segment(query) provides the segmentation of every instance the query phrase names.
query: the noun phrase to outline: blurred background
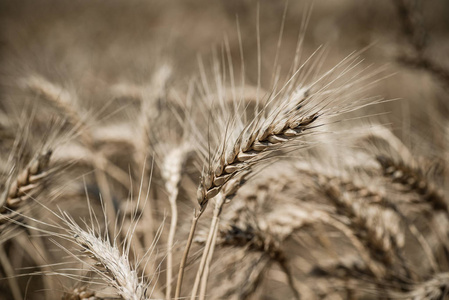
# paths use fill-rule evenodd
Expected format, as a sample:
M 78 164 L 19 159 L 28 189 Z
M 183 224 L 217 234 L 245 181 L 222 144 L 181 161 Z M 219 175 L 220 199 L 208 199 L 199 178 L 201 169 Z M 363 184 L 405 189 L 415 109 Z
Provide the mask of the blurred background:
M 328 49 L 324 67 L 332 66 L 350 53 L 369 47 L 362 55 L 366 65 L 388 66 L 388 73 L 395 75 L 377 85 L 377 94 L 389 99 L 401 98 L 406 100 L 387 104 L 385 110 L 392 113 L 387 121 L 394 121 L 395 132 L 402 136 L 405 129 L 426 130 L 434 109 L 440 110 L 447 102 L 447 79 L 421 66 L 413 60 L 418 56 L 415 46 L 438 67 L 449 69 L 449 2 L 444 0 L 424 1 L 411 0 L 371 1 L 280 1 L 221 0 L 207 1 L 200 0 L 172 1 L 134 0 L 127 1 L 19 0 L 0 0 L 0 83 L 4 94 L 8 95 L 8 88 L 14 86 L 16 79 L 24 74 L 37 73 L 54 82 L 74 87 L 82 101 L 94 105 L 110 98 L 109 87 L 122 83 L 140 85 L 149 81 L 157 64 L 165 60 L 172 65 L 174 82 L 181 82 L 198 73 L 198 55 L 208 60 L 214 51 L 219 51 L 227 39 L 236 66 L 240 64 L 237 22 L 240 28 L 248 84 L 257 85 L 257 15 L 259 11 L 262 86 L 268 90 L 285 8 L 287 9 L 278 63 L 285 75 L 291 65 L 302 22 L 311 13 L 305 34 L 304 53 L 309 54 L 323 44 Z M 401 14 L 401 5 L 409 10 Z M 404 58 L 411 58 L 412 62 L 404 63 Z

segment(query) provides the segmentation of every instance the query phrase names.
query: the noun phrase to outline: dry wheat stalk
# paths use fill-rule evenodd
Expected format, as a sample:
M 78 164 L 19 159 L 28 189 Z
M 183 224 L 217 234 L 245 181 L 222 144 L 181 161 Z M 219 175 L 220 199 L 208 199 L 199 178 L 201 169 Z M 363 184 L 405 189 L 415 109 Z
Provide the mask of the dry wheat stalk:
M 290 144 L 294 141 L 303 141 L 297 148 L 308 146 L 303 137 L 313 132 L 331 117 L 360 108 L 360 102 L 368 99 L 353 100 L 361 90 L 353 87 L 368 78 L 359 74 L 352 76 L 345 76 L 356 67 L 359 62 L 354 56 L 349 56 L 332 69 L 317 79 L 308 84 L 297 82 L 295 76 L 302 71 L 305 64 L 301 66 L 290 80 L 278 91 L 274 89 L 262 109 L 257 105 L 256 115 L 249 123 L 244 121 L 238 109 L 238 103 L 229 111 L 223 101 L 224 85 L 224 78 L 217 64 L 214 70 L 215 82 L 219 97 L 218 106 L 223 113 L 218 115 L 211 128 L 218 131 L 220 140 L 213 155 L 210 151 L 210 144 L 214 142 L 208 136 L 206 140 L 209 146 L 205 146 L 204 170 L 197 192 L 197 200 L 200 207 L 194 216 L 190 232 L 195 232 L 197 221 L 205 210 L 210 199 L 217 196 L 227 182 L 255 165 L 262 165 L 270 155 L 275 155 L 277 150 Z M 215 94 L 211 91 L 206 73 L 201 69 L 202 90 L 206 99 Z M 188 255 L 192 235 L 191 233 L 184 252 Z M 203 260 L 207 260 L 209 247 L 205 247 Z M 203 270 L 201 266 L 197 275 L 202 276 Z M 184 266 L 181 262 L 180 275 Z M 204 114 L 214 114 L 213 110 Z M 209 235 L 211 240 L 214 235 Z
M 246 176 L 252 173 L 249 170 L 238 177 L 232 179 L 225 184 L 219 195 L 215 198 L 216 200 L 208 237 L 206 241 L 206 245 L 204 249 L 203 254 L 192 291 L 192 298 L 196 293 L 199 286 L 200 290 L 200 295 L 199 299 L 203 300 L 205 296 L 209 271 L 209 267 L 212 260 L 213 253 L 215 248 L 219 222 L 222 211 L 224 205 L 232 199 L 241 185 L 243 185 L 246 180 Z M 200 279 L 201 281 L 201 287 L 200 284 Z
M 174 240 L 178 218 L 177 204 L 176 202 L 179 191 L 179 186 L 184 166 L 190 150 L 190 146 L 184 144 L 172 149 L 166 155 L 163 162 L 161 171 L 163 179 L 165 180 L 165 188 L 168 194 L 168 198 L 171 209 L 171 221 L 167 244 L 168 253 L 167 254 L 167 281 L 166 299 L 169 300 L 171 297 L 171 287 L 173 263 L 173 255 L 172 253 L 174 245 Z
M 211 163 L 203 176 L 197 192 L 197 200 L 200 206 L 200 211 L 196 219 L 201 215 L 210 200 L 218 194 L 226 183 L 243 172 L 247 172 L 251 166 L 258 164 L 277 150 L 291 142 L 309 133 L 309 130 L 316 128 L 323 124 L 316 120 L 353 109 L 349 106 L 345 107 L 331 106 L 328 97 L 332 94 L 332 90 L 326 90 L 330 83 L 315 93 L 309 93 L 310 88 L 306 88 L 306 93 L 302 92 L 294 93 L 281 101 L 278 106 L 270 110 L 268 104 L 276 100 L 277 95 L 271 98 L 268 103 L 251 122 L 242 129 L 233 132 L 236 136 L 235 140 L 231 142 L 231 136 L 226 136 L 218 149 L 212 166 Z M 209 244 L 213 237 L 210 233 L 202 258 L 193 289 L 191 299 L 195 297 L 198 284 L 203 272 L 203 264 L 207 259 Z M 334 89 L 335 96 L 342 92 Z M 211 226 L 211 232 L 215 231 L 215 226 Z M 212 222 L 216 222 L 215 214 Z M 303 87 L 296 89 L 303 91 Z M 193 231 L 196 224 L 192 224 Z M 236 119 L 237 124 L 242 123 Z M 347 73 L 343 71 L 340 75 Z
M 148 85 L 143 88 L 138 90 L 136 95 L 139 100 L 140 109 L 139 113 L 136 117 L 137 125 L 137 132 L 138 138 L 133 138 L 134 147 L 133 158 L 137 168 L 135 169 L 136 177 L 141 178 L 140 188 L 138 193 L 146 192 L 147 201 L 138 203 L 141 205 L 146 204 L 140 209 L 143 209 L 142 220 L 149 229 L 144 232 L 144 238 L 142 244 L 146 247 L 150 247 L 154 240 L 156 230 L 158 226 L 155 222 L 154 207 L 153 201 L 156 197 L 147 193 L 150 191 L 149 184 L 151 177 L 152 171 L 149 170 L 152 164 L 147 162 L 152 155 L 151 151 L 155 151 L 157 147 L 151 142 L 155 139 L 154 134 L 155 128 L 159 128 L 160 123 L 159 114 L 163 111 L 160 107 L 162 102 L 166 97 L 166 87 L 172 73 L 171 65 L 164 63 L 157 68 L 152 76 L 151 81 Z M 162 140 L 157 140 L 158 143 Z
M 295 77 L 291 78 L 281 90 L 270 95 L 266 104 L 250 123 L 245 124 L 235 115 L 231 118 L 232 122 L 224 120 L 217 122 L 221 132 L 225 129 L 225 135 L 203 175 L 197 193 L 197 199 L 200 206 L 200 210 L 204 210 L 209 200 L 218 194 L 226 182 L 236 175 L 254 165 L 261 164 L 270 154 L 274 154 L 276 150 L 294 141 L 299 141 L 314 130 L 321 126 L 331 117 L 360 108 L 362 104 L 352 99 L 361 90 L 354 88 L 355 84 L 367 79 L 363 76 L 348 82 L 345 76 L 358 64 L 357 60 L 353 57 L 346 59 L 312 83 L 308 85 L 303 83 L 287 95 L 280 96 L 281 92 L 285 92 L 286 87 L 294 81 Z M 345 82 L 339 86 L 334 87 L 341 78 L 345 78 Z M 328 78 L 334 73 L 338 73 L 335 78 Z M 367 101 L 372 104 L 374 100 L 360 99 Z M 225 110 L 224 115 L 230 115 Z M 228 128 L 233 125 L 237 128 Z

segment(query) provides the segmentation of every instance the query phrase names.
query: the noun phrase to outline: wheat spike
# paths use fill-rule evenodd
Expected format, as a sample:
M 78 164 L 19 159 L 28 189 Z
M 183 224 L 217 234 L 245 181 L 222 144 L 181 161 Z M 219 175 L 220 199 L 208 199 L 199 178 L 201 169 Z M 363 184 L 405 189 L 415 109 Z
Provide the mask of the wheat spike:
M 106 270 L 106 273 L 93 268 L 102 278 L 117 290 L 118 294 L 127 300 L 143 300 L 148 299 L 146 293 L 148 286 L 138 275 L 136 271 L 131 267 L 127 253 L 120 253 L 117 245 L 109 243 L 109 240 L 103 240 L 103 238 L 96 235 L 93 229 L 86 231 L 81 228 L 76 222 L 65 213 L 63 219 L 68 228 L 68 232 L 73 239 L 75 243 L 82 247 L 88 253 Z
M 435 210 L 441 210 L 449 214 L 448 206 L 442 192 L 425 177 L 420 170 L 408 166 L 404 163 L 396 162 L 392 159 L 386 156 L 380 155 L 377 159 L 383 171 L 384 176 L 391 179 L 394 183 L 398 183 L 404 186 L 410 191 L 416 192 L 417 194 L 421 196 L 424 201 L 429 203 Z
M 25 204 L 26 201 L 33 198 L 43 187 L 43 182 L 48 175 L 48 170 L 47 170 L 52 152 L 53 151 L 49 150 L 41 154 L 37 155 L 28 165 L 25 169 L 20 172 L 16 178 L 11 180 L 2 196 L 2 204 L 0 208 L 0 214 L 6 215 L 10 212 L 17 209 Z

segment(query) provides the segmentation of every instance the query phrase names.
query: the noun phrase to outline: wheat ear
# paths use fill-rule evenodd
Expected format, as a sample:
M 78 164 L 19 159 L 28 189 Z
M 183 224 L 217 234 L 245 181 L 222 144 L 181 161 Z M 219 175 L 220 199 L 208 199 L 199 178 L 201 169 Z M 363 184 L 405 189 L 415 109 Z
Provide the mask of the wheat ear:
M 189 151 L 186 145 L 182 145 L 171 150 L 165 157 L 162 168 L 162 176 L 165 181 L 165 187 L 168 194 L 168 198 L 171 209 L 171 221 L 167 245 L 168 252 L 167 255 L 167 270 L 166 283 L 167 287 L 166 292 L 166 298 L 167 300 L 171 299 L 171 287 L 173 267 L 173 252 L 174 240 L 178 216 L 177 205 L 176 201 L 178 196 L 179 186 L 181 179 L 183 167 Z
M 256 120 L 244 129 L 231 148 L 226 154 L 223 150 L 216 161 L 217 165 L 214 172 L 210 171 L 203 177 L 198 189 L 197 195 L 197 199 L 200 206 L 200 216 L 207 206 L 209 200 L 216 196 L 227 182 L 237 175 L 248 170 L 251 165 L 256 163 L 268 154 L 286 143 L 304 135 L 306 130 L 312 128 L 312 124 L 318 119 L 320 113 L 314 112 L 307 116 L 298 116 L 297 111 L 295 110 L 286 114 L 282 114 L 280 120 L 278 120 L 279 115 L 275 113 L 265 122 Z M 209 234 L 208 238 L 192 292 L 191 299 L 195 298 L 204 269 L 211 242 L 213 238 L 213 234 Z M 218 222 L 217 217 L 213 217 L 213 222 Z M 213 233 L 215 228 L 211 225 L 211 233 Z
M 286 143 L 304 135 L 306 130 L 311 129 L 314 123 L 321 115 L 317 112 L 304 116 L 298 116 L 295 112 L 291 112 L 291 117 L 287 116 L 279 120 L 268 120 L 262 124 L 257 124 L 256 129 L 249 125 L 238 138 L 229 152 L 221 154 L 217 160 L 215 171 L 203 176 L 197 195 L 198 202 L 202 210 L 204 209 L 210 199 L 217 195 L 226 182 L 230 180 L 235 175 L 242 172 L 263 157 Z
M 371 256 L 387 266 L 393 263 L 395 255 L 400 256 L 398 249 L 402 247 L 404 243 L 404 235 L 401 228 L 400 218 L 394 210 L 384 208 L 377 204 L 370 204 L 355 198 L 343 188 L 345 186 L 339 186 L 339 178 L 328 178 L 321 175 L 318 179 L 320 189 L 323 189 L 326 196 L 333 204 L 337 209 L 337 213 L 348 217 L 351 221 L 350 226 L 359 239 L 368 244 L 367 248 Z M 385 223 L 379 226 L 380 222 Z M 409 270 L 404 266 L 407 272 Z M 388 219 L 388 224 L 385 224 Z
M 408 292 L 400 293 L 392 293 L 395 297 L 400 298 L 407 299 L 426 300 L 445 299 L 449 292 L 449 273 L 439 273 L 435 274 L 430 278 L 426 281 L 415 284 Z
M 47 170 L 52 152 L 53 151 L 49 150 L 36 156 L 28 165 L 24 170 L 22 170 L 16 178 L 11 180 L 3 194 L 1 200 L 0 215 L 9 218 L 8 213 L 13 211 L 24 205 L 25 202 L 37 194 L 42 188 L 43 180 L 49 175 Z
M 111 189 L 109 185 L 105 170 L 109 169 L 111 174 L 119 173 L 121 178 L 128 180 L 128 175 L 119 168 L 111 168 L 112 164 L 99 152 L 95 149 L 93 135 L 80 108 L 77 106 L 78 98 L 67 90 L 49 81 L 42 77 L 32 76 L 23 80 L 23 85 L 42 99 L 62 112 L 73 126 L 73 130 L 80 135 L 80 139 L 83 145 L 93 154 L 91 163 L 94 167 L 94 173 L 96 180 L 101 192 L 102 196 L 107 204 L 106 208 L 110 219 L 115 221 L 116 217 Z M 114 232 L 115 228 L 111 225 L 110 232 Z
M 80 246 L 106 270 L 106 273 L 94 268 L 94 271 L 106 280 L 109 284 L 115 288 L 120 296 L 127 300 L 143 300 L 148 299 L 146 296 L 146 291 L 148 287 L 139 277 L 136 271 L 130 266 L 128 254 L 127 252 L 121 254 L 116 244 L 111 244 L 108 237 L 104 240 L 96 234 L 93 229 L 84 230 L 67 214 L 63 212 L 63 220 L 68 227 L 68 232 L 75 243 Z
M 413 168 L 402 162 L 397 162 L 386 156 L 380 155 L 377 156 L 377 160 L 381 166 L 384 176 L 391 179 L 394 183 L 398 183 L 406 187 L 411 191 L 415 192 L 422 197 L 423 200 L 431 205 L 434 210 L 441 210 L 449 215 L 449 209 L 443 194 L 435 185 L 426 178 L 419 169 Z
M 255 165 L 259 165 L 278 150 L 291 142 L 299 140 L 324 123 L 317 122 L 327 117 L 356 109 L 355 104 L 342 103 L 331 105 L 332 97 L 340 97 L 342 92 L 347 90 L 360 80 L 352 77 L 348 77 L 352 82 L 334 89 L 329 87 L 354 68 L 354 60 L 345 60 L 322 76 L 308 87 L 300 86 L 298 90 L 307 90 L 307 93 L 288 93 L 283 99 L 279 100 L 281 92 L 285 92 L 288 85 L 294 81 L 295 75 L 290 79 L 279 92 L 273 94 L 262 109 L 256 115 L 253 120 L 242 129 L 236 128 L 226 131 L 221 144 L 216 151 L 216 155 L 213 159 L 209 159 L 209 164 L 201 179 L 197 193 L 197 199 L 199 206 L 199 212 L 194 218 L 198 217 L 204 212 L 210 199 L 219 194 L 225 184 L 230 180 Z M 317 91 L 311 92 L 311 88 L 320 83 L 341 67 L 345 67 L 337 77 L 324 84 Z M 241 123 L 237 115 L 233 117 L 226 127 Z M 203 271 L 201 266 L 196 278 L 202 276 Z M 185 249 L 190 249 L 191 239 L 189 239 Z M 205 253 L 209 253 L 209 247 L 205 247 Z M 197 225 L 192 223 L 191 232 Z M 197 290 L 196 283 L 192 291 Z M 343 96 L 340 100 L 348 100 Z M 209 239 L 213 239 L 213 235 L 209 235 Z M 350 91 L 351 96 L 355 91 Z M 192 292 L 192 297 L 197 296 Z M 205 262 L 208 257 L 204 257 Z

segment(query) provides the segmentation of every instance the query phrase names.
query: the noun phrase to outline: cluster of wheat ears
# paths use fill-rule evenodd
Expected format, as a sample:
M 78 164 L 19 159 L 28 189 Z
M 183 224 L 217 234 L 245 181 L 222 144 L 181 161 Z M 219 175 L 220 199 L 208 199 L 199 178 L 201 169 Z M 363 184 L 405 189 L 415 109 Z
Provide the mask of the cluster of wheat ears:
M 429 157 L 420 157 L 400 141 L 388 127 L 369 116 L 372 107 L 386 100 L 368 95 L 371 86 L 386 76 L 384 70 L 365 68 L 359 53 L 352 53 L 328 71 L 322 71 L 323 48 L 304 56 L 300 37 L 290 72 L 284 77 L 275 71 L 268 88 L 246 84 L 243 58 L 231 57 L 227 42 L 209 64 L 200 61 L 200 73 L 185 84 L 177 84 L 172 80 L 173 68 L 163 61 L 154 71 L 153 79 L 145 85 L 122 84 L 111 86 L 106 92 L 111 100 L 103 107 L 96 110 L 84 108 L 74 87 L 61 85 L 39 74 L 26 74 L 14 88 L 17 101 L 6 101 L 0 105 L 1 162 L 0 261 L 2 272 L 0 299 L 124 299 L 129 300 L 162 299 L 443 299 L 449 292 L 449 212 L 445 191 L 448 141 L 441 141 Z

